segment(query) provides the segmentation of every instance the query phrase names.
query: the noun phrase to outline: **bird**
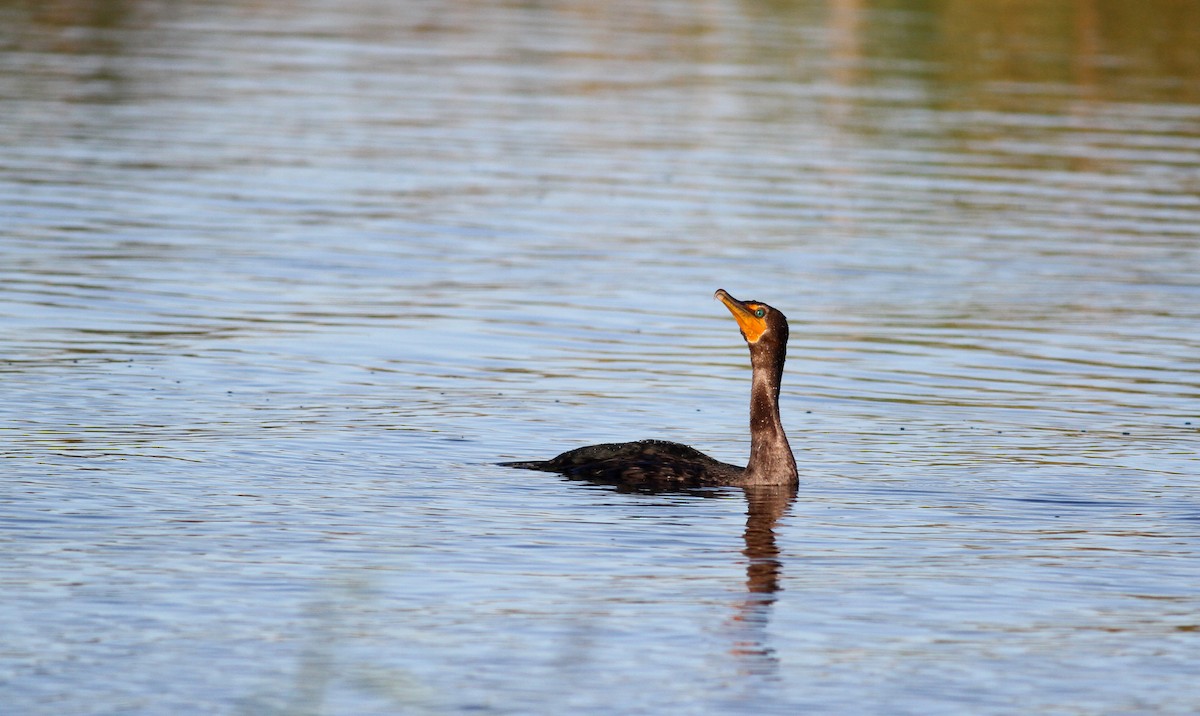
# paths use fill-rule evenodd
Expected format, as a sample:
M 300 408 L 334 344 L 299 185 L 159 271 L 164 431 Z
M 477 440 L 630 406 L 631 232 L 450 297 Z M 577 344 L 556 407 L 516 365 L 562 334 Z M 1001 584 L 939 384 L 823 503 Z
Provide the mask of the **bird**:
M 630 442 L 597 444 L 570 450 L 550 459 L 502 462 L 502 466 L 558 473 L 571 478 L 638 489 L 660 490 L 729 486 L 751 487 L 764 486 L 794 487 L 798 482 L 797 466 L 780 418 L 779 397 L 789 331 L 786 316 L 776 308 L 757 300 L 740 301 L 721 288 L 713 294 L 732 314 L 749 349 L 752 369 L 750 409 L 750 457 L 745 467 L 719 461 L 689 446 L 680 443 L 653 439 Z

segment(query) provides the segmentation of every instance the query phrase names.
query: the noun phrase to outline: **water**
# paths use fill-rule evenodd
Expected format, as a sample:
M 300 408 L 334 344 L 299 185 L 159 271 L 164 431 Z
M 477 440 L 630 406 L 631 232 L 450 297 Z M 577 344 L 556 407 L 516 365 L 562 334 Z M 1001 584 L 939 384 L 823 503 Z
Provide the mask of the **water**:
M 121 2 L 0 3 L 0 373 L 0 545 L 0 703 L 12 714 L 515 713 L 1193 713 L 1200 709 L 1200 459 L 1200 15 L 1191 3 L 1153 2 L 1135 14 L 1122 3 L 637 3 Z M 596 442 L 654 437 L 687 442 L 724 461 L 745 461 L 748 360 L 733 322 L 711 295 L 717 287 L 778 306 L 793 325 L 782 410 L 803 476 L 798 495 L 633 494 L 492 465 Z

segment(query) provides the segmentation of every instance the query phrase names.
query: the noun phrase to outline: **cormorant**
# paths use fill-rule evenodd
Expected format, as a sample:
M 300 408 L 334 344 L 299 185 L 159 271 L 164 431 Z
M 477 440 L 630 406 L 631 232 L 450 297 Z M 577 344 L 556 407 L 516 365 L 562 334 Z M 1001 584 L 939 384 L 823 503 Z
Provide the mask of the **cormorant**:
M 506 462 L 500 465 L 559 473 L 574 478 L 638 488 L 656 489 L 685 488 L 725 485 L 741 486 L 796 485 L 798 478 L 796 463 L 781 423 L 778 400 L 789 332 L 786 318 L 779 310 L 759 301 L 739 301 L 720 288 L 714 294 L 732 313 L 750 350 L 752 370 L 750 413 L 751 450 L 748 464 L 744 468 L 716 460 L 686 445 L 659 440 L 601 444 L 571 450 L 549 460 Z

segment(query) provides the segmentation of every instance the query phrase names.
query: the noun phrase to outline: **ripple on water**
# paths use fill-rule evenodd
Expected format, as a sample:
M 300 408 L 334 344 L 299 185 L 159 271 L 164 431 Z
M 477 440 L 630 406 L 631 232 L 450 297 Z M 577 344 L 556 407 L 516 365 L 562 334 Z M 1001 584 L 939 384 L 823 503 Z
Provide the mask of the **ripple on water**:
M 3 589 L 0 701 L 22 713 L 167 712 L 571 712 L 1196 712 L 1197 414 L 1200 116 L 1194 91 L 1195 10 L 1162 0 L 1136 18 L 1107 5 L 1004 8 L 862 3 L 758 7 L 667 2 L 533 5 L 318 3 L 241 7 L 218 0 L 176 7 L 122 2 L 92 16 L 73 6 L 0 8 L 3 242 L 0 281 Z M 686 495 L 631 494 L 493 466 L 495 460 L 542 457 L 585 443 L 654 437 L 685 441 L 729 462 L 745 460 L 748 359 L 734 326 L 710 294 L 719 287 L 778 306 L 793 326 L 781 406 L 805 480 L 795 501 L 720 490 Z

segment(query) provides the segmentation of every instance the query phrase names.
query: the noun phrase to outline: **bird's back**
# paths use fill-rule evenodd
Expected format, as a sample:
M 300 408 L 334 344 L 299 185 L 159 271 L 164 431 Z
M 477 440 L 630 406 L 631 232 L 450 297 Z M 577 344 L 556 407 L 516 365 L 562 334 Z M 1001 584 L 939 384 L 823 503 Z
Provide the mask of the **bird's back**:
M 685 444 L 659 440 L 644 440 L 634 442 L 601 444 L 583 447 L 565 452 L 550 460 L 501 463 L 506 466 L 560 473 L 571 478 L 636 487 L 656 488 L 671 487 L 679 488 L 737 484 L 745 472 L 744 468 L 718 461 Z

